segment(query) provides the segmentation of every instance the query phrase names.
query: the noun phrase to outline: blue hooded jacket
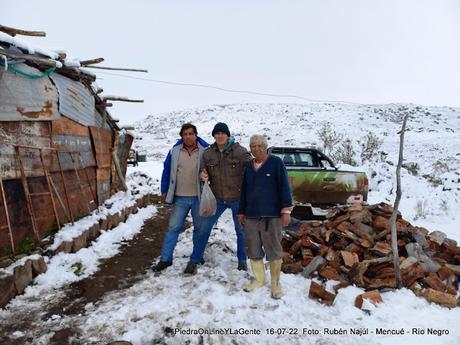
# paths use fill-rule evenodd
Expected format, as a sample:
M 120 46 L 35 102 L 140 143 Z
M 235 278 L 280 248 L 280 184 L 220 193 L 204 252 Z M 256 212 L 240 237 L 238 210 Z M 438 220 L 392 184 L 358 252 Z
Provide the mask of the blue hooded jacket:
M 163 164 L 164 166 L 161 179 L 161 194 L 167 194 L 166 199 L 166 203 L 173 203 L 174 199 L 174 192 L 176 180 L 177 170 L 177 163 L 179 154 L 180 146 L 183 142 L 183 140 L 179 139 L 169 152 Z M 199 137 L 197 137 L 197 140 L 199 152 L 199 159 L 197 163 L 197 178 L 199 182 L 199 169 L 201 156 L 204 151 L 209 145 L 206 141 Z M 198 190 L 198 197 L 200 194 Z M 198 182 L 198 187 L 200 186 Z

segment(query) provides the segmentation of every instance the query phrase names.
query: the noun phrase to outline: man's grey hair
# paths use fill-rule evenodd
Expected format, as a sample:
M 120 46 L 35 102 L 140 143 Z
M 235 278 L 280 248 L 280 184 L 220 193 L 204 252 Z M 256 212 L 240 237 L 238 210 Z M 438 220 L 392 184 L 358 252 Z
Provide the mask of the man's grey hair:
M 250 145 L 250 147 L 255 144 L 259 144 L 265 147 L 266 148 L 268 148 L 268 144 L 267 140 L 265 136 L 256 134 L 256 135 L 251 136 L 250 141 L 249 147 Z

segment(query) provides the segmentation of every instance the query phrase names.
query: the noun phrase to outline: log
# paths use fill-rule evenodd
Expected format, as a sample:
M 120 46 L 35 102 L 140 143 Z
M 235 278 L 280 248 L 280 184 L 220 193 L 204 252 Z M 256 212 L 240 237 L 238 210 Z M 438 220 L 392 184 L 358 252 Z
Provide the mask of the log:
M 289 264 L 282 264 L 282 269 L 283 273 L 297 273 L 302 272 L 304 268 L 303 267 L 301 261 L 297 261 L 297 262 Z
M 423 297 L 430 302 L 432 302 L 443 306 L 450 307 L 456 307 L 458 306 L 458 302 L 456 298 L 457 297 L 447 293 L 445 293 L 429 288 L 423 293 Z
M 22 59 L 24 60 L 33 62 L 39 65 L 50 67 L 62 67 L 61 63 L 51 59 L 41 58 L 39 57 L 26 54 L 19 53 L 7 51 L 0 49 L 0 55 L 3 55 L 11 58 L 18 59 Z
M 371 250 L 371 252 L 379 256 L 387 256 L 392 253 L 392 250 L 391 245 L 385 242 L 376 242 L 374 246 Z
M 407 287 L 411 287 L 415 282 L 425 277 L 426 273 L 420 263 L 416 263 L 408 267 L 401 270 L 403 285 L 403 286 Z
M 314 282 L 311 282 L 309 293 L 309 298 L 314 299 L 320 302 L 321 303 L 328 305 L 332 305 L 335 299 L 336 295 L 330 292 L 326 291 L 326 289 L 322 286 Z
M 362 309 L 362 307 L 364 300 L 369 300 L 372 304 L 376 305 L 380 303 L 383 303 L 383 301 L 380 294 L 378 290 L 374 290 L 363 293 L 357 296 L 355 300 L 355 307 Z
M 0 25 L 0 31 L 4 32 L 14 37 L 16 35 L 30 36 L 41 37 L 46 37 L 46 33 L 42 31 L 36 31 L 24 30 L 10 27 L 6 26 Z
M 339 289 L 345 288 L 353 284 L 350 283 L 352 282 L 346 281 L 341 281 L 340 283 L 333 286 L 333 288 L 335 292 L 336 293 L 337 293 Z
M 127 71 L 136 72 L 141 72 L 148 73 L 148 70 L 142 69 L 123 68 L 112 67 L 108 67 L 104 66 L 105 67 L 100 66 L 96 66 L 88 65 L 90 66 L 86 66 L 86 68 L 100 69 L 107 70 Z
M 97 58 L 93 59 L 80 61 L 80 65 L 83 66 L 87 67 L 89 65 L 97 64 L 103 62 L 104 60 L 104 58 Z
M 325 266 L 326 266 L 327 262 L 322 256 L 317 256 L 313 258 L 313 259 L 308 265 L 308 266 L 303 269 L 302 275 L 307 278 L 310 277 L 311 274 Z
M 433 272 L 423 279 L 423 283 L 427 286 L 435 290 L 442 292 L 446 292 L 447 287 L 446 286 L 441 280 L 436 273 Z
M 392 256 L 387 256 L 389 257 L 384 257 L 375 259 L 365 260 L 361 262 L 357 263 L 356 263 L 351 267 L 349 275 L 352 282 L 356 284 L 357 286 L 362 287 L 367 287 L 367 284 L 364 278 L 364 274 L 365 274 L 369 266 L 369 265 L 374 264 L 389 262 L 392 260 Z
M 318 273 L 320 276 L 326 279 L 340 281 L 342 278 L 340 274 L 333 268 L 328 266 L 319 270 Z
M 107 100 L 114 101 L 121 101 L 126 102 L 143 103 L 144 101 L 145 100 L 140 100 L 125 98 L 127 97 L 110 96 L 106 96 L 102 98 L 104 99 L 102 100 L 107 101 Z
M 357 254 L 346 251 L 342 251 L 339 253 L 341 253 L 345 266 L 350 267 L 352 267 L 354 264 L 359 262 L 359 258 Z
M 391 288 L 395 288 L 397 287 L 397 283 L 395 278 L 387 278 L 383 279 L 371 279 L 367 280 L 367 288 L 376 289 Z

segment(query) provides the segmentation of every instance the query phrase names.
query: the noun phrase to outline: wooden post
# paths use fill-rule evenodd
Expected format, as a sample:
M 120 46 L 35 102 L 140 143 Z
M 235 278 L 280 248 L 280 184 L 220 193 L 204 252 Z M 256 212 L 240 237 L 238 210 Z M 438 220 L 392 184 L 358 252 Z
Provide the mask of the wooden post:
M 128 190 L 124 177 L 123 177 L 121 169 L 118 158 L 115 151 L 112 151 L 112 154 L 114 161 L 117 173 L 117 174 L 121 181 L 124 189 L 126 191 Z
M 42 167 L 44 174 L 45 179 L 47 183 L 49 194 L 51 201 L 57 225 L 58 230 L 59 229 L 61 228 L 60 223 L 59 217 L 57 212 L 52 189 L 51 187 L 50 178 L 47 171 L 43 156 L 43 152 L 41 148 L 39 150 Z
M 15 253 L 15 249 L 14 240 L 12 232 L 11 226 L 8 209 L 7 206 L 6 196 L 4 191 L 3 182 L 1 176 L 0 177 L 0 192 L 2 197 L 4 210 L 6 220 L 7 224 L 7 228 L 9 233 L 9 237 L 12 251 L 13 255 Z
M 393 208 L 393 212 L 390 218 L 391 232 L 391 238 L 395 276 L 398 288 L 402 288 L 403 286 L 401 275 L 397 242 L 397 229 L 396 222 L 398 211 L 398 209 L 402 193 L 401 190 L 401 183 L 400 172 L 403 160 L 404 135 L 407 121 L 409 114 L 407 113 L 404 117 L 400 134 L 400 143 L 398 163 L 396 171 L 396 179 L 397 183 L 396 196 Z
M 69 210 L 70 219 L 72 223 L 73 225 L 74 223 L 74 219 L 72 209 L 71 207 L 67 189 L 66 183 L 64 175 L 62 168 L 62 165 L 60 160 L 59 151 L 57 150 L 55 150 L 59 167 L 62 180 L 63 181 L 64 191 L 65 196 L 67 205 Z
M 37 241 L 41 240 L 40 239 L 36 224 L 35 216 L 33 210 L 32 202 L 31 197 L 29 193 L 29 191 L 27 179 L 22 161 L 20 157 L 20 148 L 16 145 L 15 148 L 16 158 L 19 164 L 22 182 L 26 200 L 27 207 L 29 214 L 31 218 L 32 227 Z

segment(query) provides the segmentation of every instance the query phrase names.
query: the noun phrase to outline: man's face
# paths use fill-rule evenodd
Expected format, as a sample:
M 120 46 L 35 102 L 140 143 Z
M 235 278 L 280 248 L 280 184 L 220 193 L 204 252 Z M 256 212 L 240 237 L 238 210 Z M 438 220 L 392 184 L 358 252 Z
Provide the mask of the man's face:
M 261 161 L 265 159 L 268 154 L 267 153 L 267 147 L 264 145 L 257 143 L 255 143 L 250 146 L 250 148 L 251 152 L 257 161 Z
M 193 128 L 188 128 L 182 132 L 182 137 L 183 141 L 186 146 L 192 146 L 196 143 L 197 139 L 197 135 L 195 133 Z
M 227 144 L 229 140 L 229 136 L 225 133 L 221 132 L 217 132 L 214 134 L 214 138 L 215 140 L 217 145 L 219 146 L 223 146 Z

